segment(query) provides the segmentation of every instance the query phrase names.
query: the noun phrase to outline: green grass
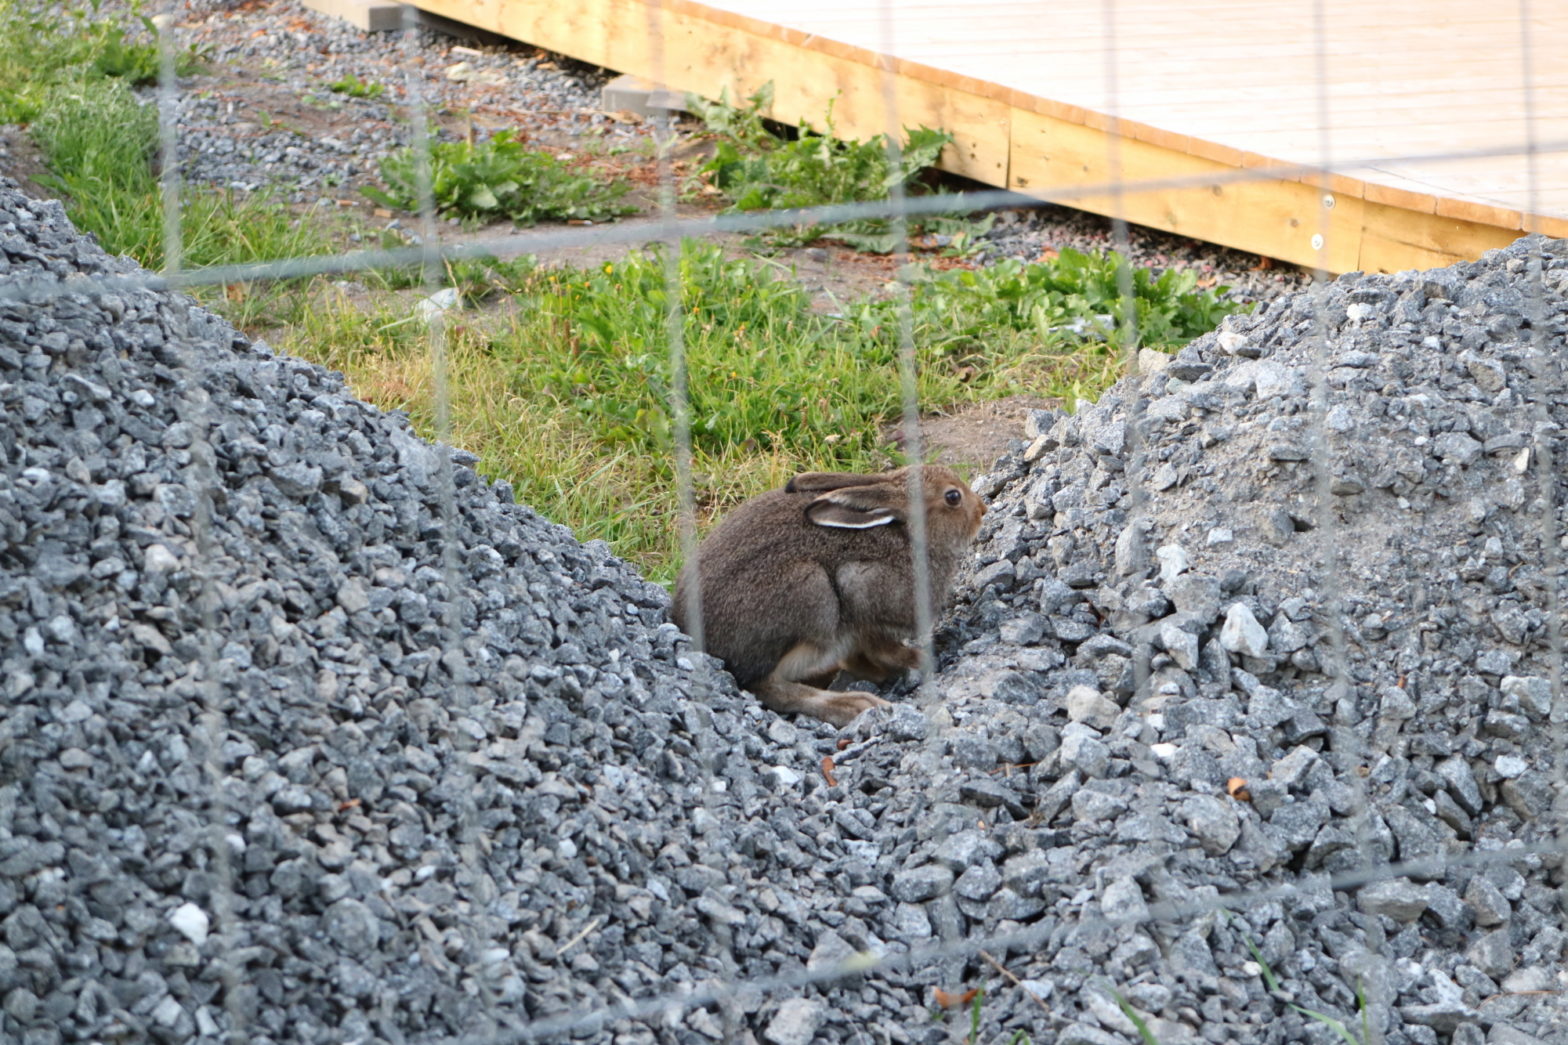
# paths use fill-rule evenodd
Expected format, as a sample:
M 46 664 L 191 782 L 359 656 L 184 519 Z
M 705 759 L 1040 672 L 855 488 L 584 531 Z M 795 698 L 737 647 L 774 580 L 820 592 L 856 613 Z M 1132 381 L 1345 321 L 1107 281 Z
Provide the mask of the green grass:
M 385 408 L 406 409 L 423 434 L 442 436 L 479 454 L 487 473 L 510 480 L 522 500 L 588 539 L 601 538 L 657 580 L 669 581 L 678 565 L 668 322 L 675 305 L 686 355 L 694 482 L 704 520 L 804 469 L 879 470 L 901 460 L 886 438 L 902 412 L 899 348 L 907 314 L 916 349 L 918 402 L 929 411 L 1014 394 L 1090 399 L 1118 375 L 1124 355 L 1120 260 L 1065 252 L 1048 266 L 1007 262 L 985 271 L 910 270 L 907 298 L 852 300 L 826 315 L 780 262 L 730 258 L 710 243 L 686 243 L 674 259 L 680 300 L 672 302 L 665 254 L 648 250 L 590 269 L 546 269 L 528 261 L 454 260 L 439 275 L 469 307 L 449 313 L 445 325 L 450 431 L 437 432 L 437 393 L 428 329 L 416 309 L 428 279 L 418 266 L 360 274 L 357 287 L 323 278 L 197 289 L 208 305 L 302 357 L 345 371 L 359 395 Z M 61 30 L 77 20 L 36 16 L 12 0 L 0 2 L 0 105 L 26 106 L 31 130 L 72 219 L 106 246 L 155 269 L 165 265 L 161 189 L 154 168 L 158 131 L 154 112 L 132 95 L 130 48 L 146 46 L 133 21 L 95 32 L 96 51 Z M 471 218 L 603 217 L 620 211 L 617 192 L 529 151 L 503 133 L 483 145 L 438 145 L 431 171 L 444 210 Z M 190 185 L 180 193 L 183 268 L 319 254 L 349 246 L 341 219 L 298 213 L 266 195 L 238 196 Z M 795 143 L 773 138 L 762 122 L 754 107 L 709 114 L 716 131 L 767 156 L 781 189 L 759 205 L 797 205 L 828 196 L 883 192 L 933 157 L 940 135 L 905 153 L 904 166 L 889 169 L 883 143 L 840 143 L 805 131 Z M 1131 273 L 1139 343 L 1165 347 L 1205 331 L 1230 309 L 1184 276 Z M 414 161 L 406 154 L 391 164 L 388 182 L 409 192 Z
M 157 81 L 161 62 L 155 28 L 136 3 L 123 12 L 104 13 L 98 0 L 91 0 L 87 6 L 61 12 L 53 6 L 19 0 L 0 0 L 0 124 L 33 122 L 44 109 L 46 95 L 57 85 L 116 79 L 137 86 Z M 193 47 L 174 54 L 176 73 L 183 76 L 197 72 L 205 62 L 205 54 Z
M 361 99 L 378 99 L 385 93 L 385 86 L 379 83 L 362 80 L 357 74 L 351 73 L 328 85 L 328 90 Z
M 521 499 L 588 539 L 601 538 L 657 580 L 668 581 L 678 565 L 667 317 L 670 305 L 664 256 L 655 249 L 589 269 L 542 269 L 528 262 L 467 261 L 448 267 L 447 278 L 470 304 L 492 300 L 505 306 L 499 316 L 458 311 L 447 324 L 453 440 L 480 455 L 486 472 L 512 481 Z M 900 461 L 884 435 L 901 414 L 895 304 L 885 301 L 854 302 L 839 316 L 812 310 L 810 296 L 796 281 L 755 260 L 729 258 L 715 245 L 688 241 L 677 258 L 697 501 L 706 519 L 802 470 L 878 470 Z M 1068 258 L 1054 283 L 1035 267 L 1021 267 L 1005 284 L 1019 289 L 1010 307 L 991 314 L 990 338 L 961 338 L 953 329 L 974 332 L 982 283 L 951 291 L 949 276 L 934 276 L 913 285 L 921 405 L 932 410 L 1017 393 L 1090 398 L 1118 375 L 1122 356 L 1095 327 L 1081 334 L 1037 321 L 1042 313 L 1061 319 L 1107 304 L 1084 290 L 1088 273 L 1114 273 L 1115 260 Z M 281 342 L 290 350 L 346 372 L 360 394 L 381 405 L 406 410 L 425 433 L 433 435 L 436 413 L 427 342 L 406 301 L 372 316 L 332 294 L 318 298 Z M 1151 308 L 1165 308 L 1180 280 L 1147 287 Z M 417 286 L 414 271 L 385 274 L 384 287 Z M 955 306 L 953 292 L 977 298 Z
M 156 110 L 132 94 L 133 53 L 156 60 L 156 47 L 147 42 L 128 42 L 129 29 L 115 21 L 84 23 L 95 28 L 78 39 L 82 15 L 60 22 L 29 15 L 11 0 L 0 0 L 0 108 L 14 118 L 24 114 L 49 172 L 39 180 L 63 198 L 73 223 L 95 235 L 108 252 L 129 255 L 146 267 L 160 270 L 167 262 L 162 191 L 153 165 L 159 148 Z M 183 186 L 179 199 L 182 268 L 255 262 L 329 252 L 339 246 L 334 231 L 340 220 L 322 221 L 318 215 L 297 215 L 266 194 L 243 196 L 202 186 Z M 298 282 L 271 282 L 198 289 L 197 294 L 244 327 L 268 317 L 287 318 L 294 304 L 288 299 Z M 31 79 L 26 57 L 33 56 L 40 77 Z M 83 49 L 95 42 L 98 52 Z
M 510 131 L 503 131 L 482 142 L 442 142 L 431 146 L 428 173 L 433 201 L 439 214 L 477 224 L 507 219 L 522 227 L 544 220 L 604 220 L 636 210 L 622 200 L 630 187 L 624 182 L 608 181 L 572 170 L 546 151 L 526 149 Z M 420 208 L 420 173 L 416 152 L 406 147 L 383 160 L 379 166 L 387 190 L 367 189 L 366 194 L 384 205 L 413 212 Z
M 738 108 L 725 99 L 715 103 L 688 95 L 688 104 L 714 138 L 715 155 L 697 174 L 729 201 L 729 211 L 804 208 L 840 203 L 886 201 L 897 186 L 910 194 L 922 191 L 918 176 L 935 164 L 943 148 L 954 140 L 950 133 L 925 127 L 905 130 L 906 139 L 894 155 L 886 133 L 861 141 L 836 138 L 831 106 L 824 119 L 825 133 L 818 133 L 802 122 L 793 138 L 771 132 L 761 115 L 771 107 L 773 92 L 770 82 Z M 772 231 L 766 237 L 777 246 L 800 245 L 831 237 L 861 251 L 888 253 L 900 246 L 898 231 L 888 218 L 868 218 L 827 226 L 809 223 Z M 961 242 L 975 230 L 965 219 L 929 218 L 909 222 L 909 235 L 941 234 Z
M 1132 270 L 1126 277 L 1132 291 L 1131 307 L 1119 288 L 1125 260 L 1117 253 L 1089 254 L 1066 248 L 1050 264 L 1028 263 L 1009 258 L 984 269 L 958 269 L 942 272 L 920 267 L 910 271 L 916 340 L 955 356 L 987 351 L 1000 332 L 1024 334 L 1038 343 L 1121 341 L 1129 320 L 1139 346 L 1161 348 L 1176 347 L 1215 327 L 1224 316 L 1239 309 L 1213 292 L 1199 289 L 1194 274 L 1170 269 L 1157 277 L 1145 270 Z M 862 324 L 885 325 L 891 321 L 891 309 L 885 304 L 861 305 L 853 311 Z

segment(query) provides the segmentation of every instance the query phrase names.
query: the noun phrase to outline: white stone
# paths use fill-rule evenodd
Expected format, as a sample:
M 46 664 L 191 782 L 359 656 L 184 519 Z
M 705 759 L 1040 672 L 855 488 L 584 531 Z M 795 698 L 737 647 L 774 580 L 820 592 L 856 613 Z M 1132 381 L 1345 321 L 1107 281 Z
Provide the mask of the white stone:
M 428 324 L 459 304 L 459 295 L 456 288 L 445 288 L 419 301 L 416 309 L 422 320 Z
M 1147 375 L 1159 373 L 1169 366 L 1172 356 L 1156 349 L 1148 348 L 1141 348 L 1138 353 L 1137 360 L 1140 373 Z
M 169 996 L 165 996 L 161 1002 L 155 1007 L 151 1014 L 153 1021 L 161 1026 L 173 1028 L 183 1014 L 183 1009 L 177 1000 Z
M 1223 331 L 1217 337 L 1217 342 L 1222 351 L 1232 355 L 1238 354 L 1239 350 L 1248 344 L 1247 336 L 1239 333 L 1228 331 Z
M 792 788 L 798 785 L 802 779 L 800 774 L 787 766 L 777 765 L 769 767 L 768 772 L 772 775 L 776 788 Z
M 180 562 L 177 556 L 164 545 L 155 543 L 147 547 L 144 553 L 144 569 L 150 573 L 159 573 L 171 571 L 179 568 Z
M 209 934 L 210 918 L 197 904 L 186 902 L 169 914 L 168 919 L 173 927 L 198 947 L 203 945 Z
M 1268 634 L 1246 604 L 1237 602 L 1228 609 L 1220 634 L 1221 645 L 1228 651 L 1254 657 L 1262 657 L 1268 650 Z
M 1494 767 L 1499 776 L 1508 779 L 1518 778 L 1528 771 L 1529 765 L 1524 759 L 1513 755 L 1501 755 L 1494 761 Z
M 1163 584 L 1168 584 L 1172 582 L 1180 575 L 1188 570 L 1190 563 L 1188 556 L 1179 545 L 1170 544 L 1160 547 L 1155 553 L 1160 565 L 1160 579 Z
M 1098 729 L 1109 729 L 1113 724 L 1122 709 L 1092 686 L 1075 685 L 1067 692 L 1064 702 L 1070 721 L 1084 723 Z

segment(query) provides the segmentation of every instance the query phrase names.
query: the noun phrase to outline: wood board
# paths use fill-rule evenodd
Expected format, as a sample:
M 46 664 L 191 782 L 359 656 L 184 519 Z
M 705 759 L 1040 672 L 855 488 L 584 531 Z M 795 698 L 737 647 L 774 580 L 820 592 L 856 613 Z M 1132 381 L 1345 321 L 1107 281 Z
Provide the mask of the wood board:
M 1331 272 L 1426 267 L 1476 256 L 1529 230 L 1568 235 L 1568 62 L 1568 7 L 1534 5 L 1525 24 L 1517 7 L 1476 5 L 1466 0 L 1396 0 L 1377 6 L 1354 0 L 1202 0 L 1174 6 L 1163 0 L 992 0 L 958 4 L 919 0 L 799 0 L 789 5 L 752 0 L 413 0 L 420 8 L 682 91 L 740 99 L 770 80 L 775 85 L 774 118 L 818 124 L 831 103 L 837 133 L 858 138 L 921 123 L 956 135 L 941 165 L 978 181 Z

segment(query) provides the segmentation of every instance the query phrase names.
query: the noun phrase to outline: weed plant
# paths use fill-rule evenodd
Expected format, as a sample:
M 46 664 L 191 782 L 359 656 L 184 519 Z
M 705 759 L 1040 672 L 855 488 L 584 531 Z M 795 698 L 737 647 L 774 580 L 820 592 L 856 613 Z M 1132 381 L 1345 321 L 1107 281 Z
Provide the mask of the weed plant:
M 985 268 L 939 271 L 923 265 L 909 268 L 915 340 L 954 358 L 988 350 L 1000 333 L 1026 334 L 1036 345 L 1080 345 L 1122 341 L 1130 334 L 1139 346 L 1168 350 L 1216 327 L 1222 318 L 1241 307 L 1221 297 L 1225 289 L 1201 290 L 1193 273 L 1170 269 L 1157 276 L 1140 268 L 1125 273 L 1127 260 L 1114 252 L 1088 254 L 1068 248 L 1047 264 L 1005 259 Z M 859 304 L 850 311 L 864 328 L 887 330 L 895 320 L 890 303 L 873 301 Z M 1120 290 L 1124 274 L 1132 292 L 1129 300 Z
M 372 100 L 380 98 L 385 92 L 385 86 L 379 83 L 362 80 L 357 74 L 351 73 L 328 85 L 328 89 L 335 93 L 345 94 L 349 97 Z
M 935 164 L 943 148 L 954 140 L 949 133 L 924 127 L 905 131 L 906 140 L 894 155 L 886 133 L 863 141 L 836 138 L 831 105 L 824 120 L 825 132 L 819 134 L 802 121 L 793 139 L 770 130 L 762 115 L 772 105 L 773 89 L 770 82 L 737 108 L 723 98 L 717 103 L 689 95 L 687 104 L 714 137 L 715 155 L 697 173 L 730 202 L 729 211 L 804 208 L 839 203 L 885 201 L 896 186 L 917 193 L 920 173 Z M 802 245 L 823 238 L 835 239 L 858 250 L 888 254 L 900 244 L 893 222 L 886 218 L 869 218 L 827 226 L 808 222 L 768 233 L 769 240 L 779 246 Z M 910 222 L 911 235 L 930 233 L 962 238 L 967 228 L 961 219 L 936 218 Z
M 629 187 L 625 182 L 605 180 L 571 170 L 548 152 L 526 149 L 507 129 L 482 142 L 445 142 L 432 144 L 429 155 L 429 179 L 435 207 L 441 215 L 479 224 L 505 219 L 526 227 L 543 220 L 602 220 L 633 212 L 636 208 L 623 201 Z M 420 175 L 417 153 L 408 147 L 381 160 L 380 171 L 387 190 L 365 189 L 367 195 L 384 205 L 413 212 L 420 208 Z

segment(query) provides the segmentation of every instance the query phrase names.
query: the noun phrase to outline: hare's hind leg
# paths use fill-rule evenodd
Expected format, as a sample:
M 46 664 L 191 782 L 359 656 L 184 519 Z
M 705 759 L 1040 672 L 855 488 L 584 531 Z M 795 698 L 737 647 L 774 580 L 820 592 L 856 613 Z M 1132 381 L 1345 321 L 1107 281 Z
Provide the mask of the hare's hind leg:
M 869 694 L 854 692 L 833 692 L 813 686 L 802 680 L 831 679 L 843 655 L 841 650 L 825 648 L 802 642 L 786 654 L 771 673 L 753 685 L 752 689 L 765 705 L 776 712 L 807 714 L 839 727 L 845 726 L 861 713 L 874 707 L 888 706 L 888 702 Z
M 806 714 L 841 728 L 847 725 L 862 713 L 873 708 L 890 706 L 888 702 L 871 694 L 856 692 L 836 692 L 819 689 L 802 683 L 775 679 L 771 676 L 756 684 L 754 691 L 767 707 L 777 712 Z

